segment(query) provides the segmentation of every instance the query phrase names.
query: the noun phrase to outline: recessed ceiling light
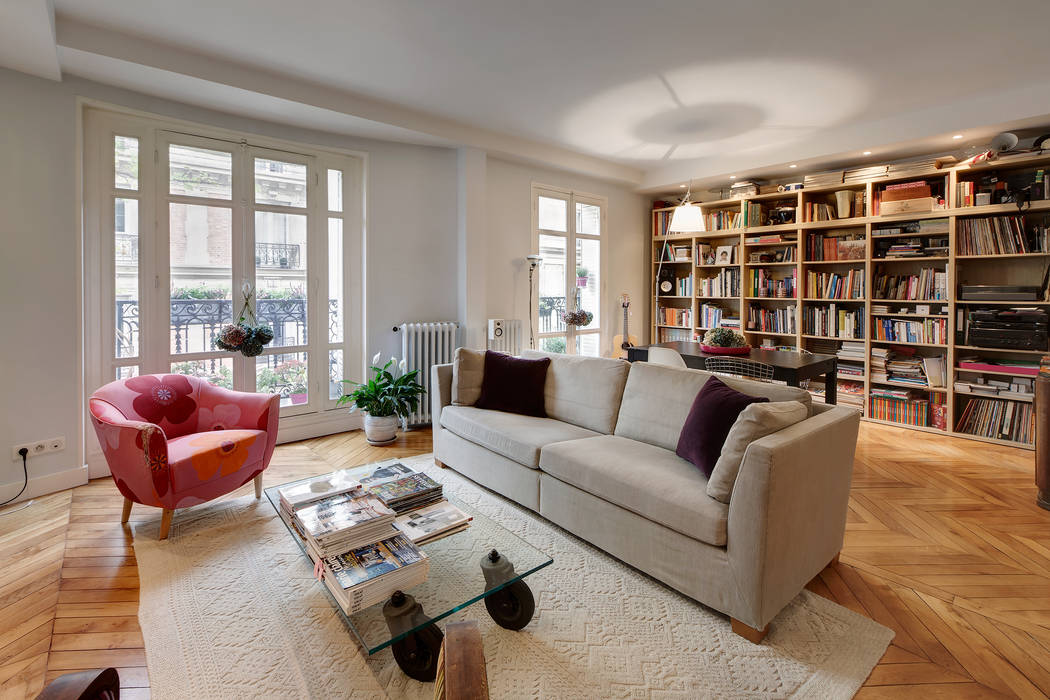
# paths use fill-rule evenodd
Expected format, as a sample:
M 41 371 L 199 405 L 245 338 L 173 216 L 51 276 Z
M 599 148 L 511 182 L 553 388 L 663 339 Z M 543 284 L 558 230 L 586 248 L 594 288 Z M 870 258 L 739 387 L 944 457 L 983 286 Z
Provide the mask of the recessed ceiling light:
M 873 153 L 870 151 L 865 151 L 864 150 L 863 155 L 870 155 Z
M 790 167 L 788 168 L 797 168 L 797 164 L 792 164 L 788 166 Z
M 958 140 L 963 138 L 963 135 L 961 134 L 956 134 L 951 137 L 955 140 Z
M 687 186 L 686 184 L 682 184 L 678 187 L 682 188 L 686 188 Z
M 729 177 L 730 179 L 734 179 L 738 176 L 734 175 L 730 175 Z

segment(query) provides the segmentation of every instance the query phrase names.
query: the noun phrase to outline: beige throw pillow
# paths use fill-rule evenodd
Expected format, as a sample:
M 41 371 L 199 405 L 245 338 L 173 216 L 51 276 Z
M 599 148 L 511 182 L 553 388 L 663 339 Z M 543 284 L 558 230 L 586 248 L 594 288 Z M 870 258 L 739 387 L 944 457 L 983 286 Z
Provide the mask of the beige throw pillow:
M 806 419 L 808 415 L 808 408 L 798 401 L 783 401 L 751 404 L 741 412 L 728 434 L 707 486 L 707 494 L 720 502 L 728 503 L 747 447 L 756 440 Z
M 456 349 L 454 357 L 453 368 L 452 394 L 451 399 L 453 405 L 462 406 L 473 406 L 480 396 L 484 371 L 485 352 L 460 347 Z

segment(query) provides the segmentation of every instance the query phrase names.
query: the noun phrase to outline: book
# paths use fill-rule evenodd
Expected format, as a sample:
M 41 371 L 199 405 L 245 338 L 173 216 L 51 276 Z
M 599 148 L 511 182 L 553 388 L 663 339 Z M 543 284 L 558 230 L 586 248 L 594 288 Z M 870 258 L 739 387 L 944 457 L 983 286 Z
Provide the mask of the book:
M 288 512 L 293 512 L 310 504 L 337 495 L 354 492 L 359 492 L 362 487 L 362 483 L 345 469 L 331 473 L 311 478 L 282 487 L 278 488 L 279 502 Z
M 394 523 L 395 527 L 417 545 L 427 543 L 446 535 L 461 531 L 468 525 L 473 518 L 446 500 L 436 503 L 397 517 Z

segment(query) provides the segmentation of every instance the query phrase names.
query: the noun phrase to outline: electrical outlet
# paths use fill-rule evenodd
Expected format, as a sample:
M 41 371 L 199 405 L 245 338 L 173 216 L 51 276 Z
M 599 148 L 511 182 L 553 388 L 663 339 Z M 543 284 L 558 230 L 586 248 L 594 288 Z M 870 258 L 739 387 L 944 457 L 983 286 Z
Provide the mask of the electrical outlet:
M 49 439 L 14 445 L 12 448 L 12 461 L 21 461 L 22 457 L 19 453 L 20 449 L 24 448 L 28 450 L 28 457 L 32 457 L 54 452 L 65 450 L 65 438 L 61 436 Z

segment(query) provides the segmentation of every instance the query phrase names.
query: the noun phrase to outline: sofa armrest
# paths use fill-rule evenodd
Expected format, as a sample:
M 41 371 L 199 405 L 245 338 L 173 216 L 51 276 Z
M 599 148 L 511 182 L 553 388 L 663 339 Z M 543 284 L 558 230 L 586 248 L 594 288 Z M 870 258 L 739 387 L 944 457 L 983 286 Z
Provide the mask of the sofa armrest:
M 747 448 L 730 501 L 728 520 L 727 549 L 730 568 L 742 597 L 742 609 L 749 613 L 738 618 L 755 629 L 762 629 L 840 551 L 843 543 L 853 465 L 859 426 L 859 412 L 837 406 L 754 442 Z
M 432 424 L 434 428 L 440 426 L 440 415 L 443 408 L 451 404 L 453 369 L 453 364 L 434 365 L 431 369 L 431 410 Z

